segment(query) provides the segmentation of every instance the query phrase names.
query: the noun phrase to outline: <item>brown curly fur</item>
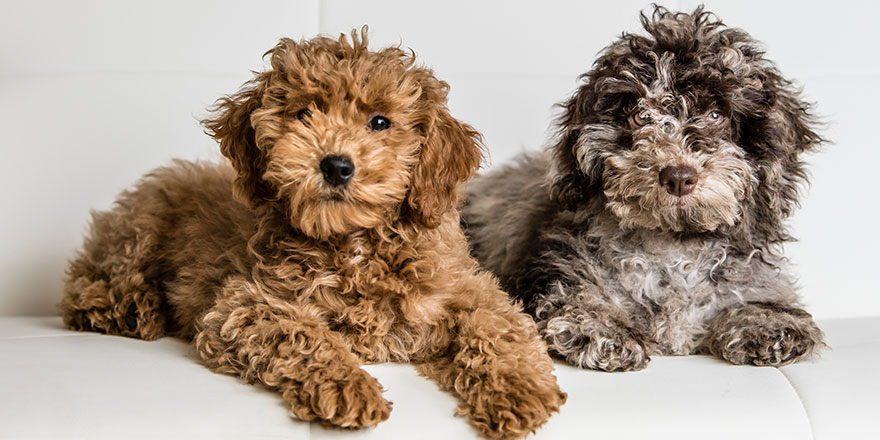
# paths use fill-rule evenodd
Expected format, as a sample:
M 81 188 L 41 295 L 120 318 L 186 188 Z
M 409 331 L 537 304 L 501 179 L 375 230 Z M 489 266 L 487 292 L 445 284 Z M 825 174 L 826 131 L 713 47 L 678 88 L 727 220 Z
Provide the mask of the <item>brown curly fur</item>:
M 735 364 L 785 365 L 816 354 L 824 345 L 822 332 L 802 308 L 781 245 L 790 239 L 784 223 L 798 203 L 798 187 L 807 180 L 802 153 L 815 150 L 821 143 L 809 105 L 766 56 L 757 42 L 742 30 L 730 28 L 701 7 L 689 14 L 654 6 L 653 14 L 640 16 L 646 35 L 624 34 L 604 50 L 571 98 L 563 103 L 556 140 L 544 154 L 527 155 L 514 164 L 475 179 L 468 187 L 468 201 L 461 212 L 477 259 L 500 278 L 504 287 L 527 305 L 551 351 L 579 367 L 613 371 L 644 369 L 653 354 L 681 355 L 708 351 Z M 686 166 L 694 170 L 693 192 L 674 196 L 663 184 L 663 169 Z
M 359 367 L 365 362 L 414 362 L 423 373 L 460 398 L 459 412 L 489 438 L 519 437 L 535 430 L 566 400 L 552 373 L 553 365 L 531 319 L 500 290 L 496 280 L 471 260 L 455 209 L 457 185 L 474 173 L 482 158 L 478 133 L 450 116 L 445 104 L 448 86 L 398 48 L 368 51 L 365 28 L 361 34 L 296 42 L 285 38 L 269 52 L 272 69 L 258 74 L 240 92 L 217 102 L 217 116 L 204 124 L 233 166 L 179 162 L 148 174 L 135 188 L 122 194 L 111 211 L 96 213 L 83 249 L 71 262 L 61 305 L 64 321 L 72 328 L 148 339 L 171 335 L 192 339 L 208 367 L 277 389 L 298 418 L 352 428 L 372 426 L 388 418 L 391 408 L 378 382 Z M 325 184 L 318 163 L 327 155 L 348 155 L 356 167 L 353 179 L 341 188 Z M 367 124 L 376 114 L 390 119 L 392 128 L 374 132 Z

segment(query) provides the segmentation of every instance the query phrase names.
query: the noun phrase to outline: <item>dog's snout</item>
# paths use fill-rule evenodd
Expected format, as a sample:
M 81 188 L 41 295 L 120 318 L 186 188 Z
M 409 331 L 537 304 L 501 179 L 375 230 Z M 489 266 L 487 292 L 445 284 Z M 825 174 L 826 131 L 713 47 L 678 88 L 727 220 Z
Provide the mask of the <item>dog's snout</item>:
M 344 156 L 331 155 L 324 158 L 320 163 L 320 169 L 326 182 L 333 186 L 338 186 L 346 184 L 354 174 L 355 167 L 352 161 L 348 158 Z
M 695 187 L 698 180 L 697 171 L 692 167 L 684 165 L 668 166 L 662 170 L 659 175 L 659 181 L 661 186 L 665 188 L 668 193 L 680 197 L 684 196 L 692 192 Z

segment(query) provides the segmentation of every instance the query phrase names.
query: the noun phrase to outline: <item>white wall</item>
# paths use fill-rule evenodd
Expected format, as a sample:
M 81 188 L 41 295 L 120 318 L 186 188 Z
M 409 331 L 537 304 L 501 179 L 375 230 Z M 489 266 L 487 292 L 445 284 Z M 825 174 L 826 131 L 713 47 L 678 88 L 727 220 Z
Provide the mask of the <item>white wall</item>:
M 403 42 L 450 84 L 452 112 L 484 133 L 495 165 L 525 150 L 537 149 L 544 143 L 554 104 L 566 98 L 576 86 L 576 77 L 590 66 L 597 53 L 623 30 L 638 31 L 638 11 L 649 6 L 649 1 L 441 1 L 429 3 L 402 0 L 198 1 L 0 1 L 0 185 L 4 210 L 0 223 L 0 315 L 51 314 L 58 299 L 65 260 L 80 243 L 91 208 L 106 209 L 115 195 L 147 170 L 167 162 L 170 157 L 217 158 L 216 145 L 202 133 L 196 121 L 215 98 L 232 91 L 263 65 L 260 56 L 282 36 L 301 38 L 320 33 L 337 34 L 369 23 L 374 47 Z M 880 211 L 873 202 L 871 180 L 880 155 L 870 132 L 880 95 L 880 61 L 875 55 L 872 19 L 880 13 L 880 5 L 871 2 L 737 1 L 711 1 L 706 4 L 732 26 L 743 27 L 765 43 L 769 54 L 787 75 L 796 78 L 829 124 L 823 134 L 837 143 L 811 159 L 814 183 L 792 223 L 800 242 L 789 247 L 802 279 L 804 299 L 819 318 L 880 314 L 880 298 L 873 282 L 874 249 L 880 247 L 878 234 L 871 232 Z M 665 2 L 672 9 L 692 9 L 695 2 L 684 0 Z

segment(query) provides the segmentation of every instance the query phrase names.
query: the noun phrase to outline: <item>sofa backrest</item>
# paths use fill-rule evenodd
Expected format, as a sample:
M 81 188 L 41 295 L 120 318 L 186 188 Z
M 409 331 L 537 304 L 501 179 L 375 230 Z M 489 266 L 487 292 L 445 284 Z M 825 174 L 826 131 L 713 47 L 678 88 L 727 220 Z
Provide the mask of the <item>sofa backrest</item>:
M 373 47 L 397 43 L 410 47 L 450 85 L 452 112 L 484 133 L 494 167 L 524 150 L 537 150 L 545 143 L 557 103 L 570 94 L 599 51 L 623 31 L 639 31 L 638 12 L 649 5 L 643 1 L 603 1 L 485 2 L 454 0 L 427 3 L 403 0 L 191 1 L 122 2 L 111 0 L 78 1 L 7 1 L 0 10 L 0 122 L 2 214 L 0 226 L 0 315 L 44 315 L 56 313 L 65 263 L 85 233 L 89 209 L 107 209 L 116 194 L 148 170 L 168 162 L 171 157 L 219 159 L 216 144 L 205 135 L 197 122 L 214 99 L 233 91 L 264 65 L 260 55 L 282 37 L 307 38 L 319 33 L 335 35 L 369 23 Z M 873 19 L 880 13 L 880 5 L 863 1 L 855 8 L 822 2 L 711 1 L 706 5 L 732 26 L 744 28 L 761 41 L 786 75 L 797 79 L 828 124 L 821 132 L 836 143 L 810 158 L 813 182 L 791 224 L 800 241 L 787 247 L 800 276 L 806 306 L 819 318 L 880 314 L 880 297 L 872 277 L 880 240 L 873 228 L 880 213 L 872 191 L 880 154 L 873 132 L 876 101 L 880 103 L 880 59 L 875 57 Z M 682 0 L 665 4 L 672 9 L 692 10 L 696 2 Z

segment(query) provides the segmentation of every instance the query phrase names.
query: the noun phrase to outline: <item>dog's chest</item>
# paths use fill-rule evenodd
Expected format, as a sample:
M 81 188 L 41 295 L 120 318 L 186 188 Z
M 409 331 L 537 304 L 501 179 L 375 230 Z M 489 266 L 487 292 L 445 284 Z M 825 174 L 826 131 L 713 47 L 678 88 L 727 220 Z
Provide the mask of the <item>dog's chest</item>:
M 634 297 L 646 298 L 660 304 L 675 300 L 679 297 L 696 299 L 702 291 L 714 289 L 713 273 L 725 258 L 724 248 L 713 243 L 691 243 L 687 244 L 659 239 L 648 239 L 635 244 L 619 246 L 607 256 L 605 264 L 611 267 L 622 288 L 631 292 Z
M 411 360 L 415 354 L 424 351 L 432 333 L 444 316 L 445 298 L 434 294 L 419 282 L 411 267 L 411 262 L 367 248 L 363 249 L 358 248 L 336 260 L 336 264 L 328 268 L 332 276 L 332 288 L 324 290 L 323 307 L 327 308 L 331 328 L 343 335 L 357 354 L 364 360 L 370 362 L 405 361 Z
M 618 285 L 613 291 L 627 300 L 622 302 L 631 305 L 630 313 L 637 325 L 655 341 L 659 353 L 684 354 L 690 352 L 701 339 L 708 321 L 728 299 L 718 290 L 717 271 L 726 259 L 726 251 L 722 244 L 710 241 L 682 242 L 662 237 L 641 237 L 628 246 L 620 246 L 606 258 L 605 264 L 610 268 L 607 282 Z

